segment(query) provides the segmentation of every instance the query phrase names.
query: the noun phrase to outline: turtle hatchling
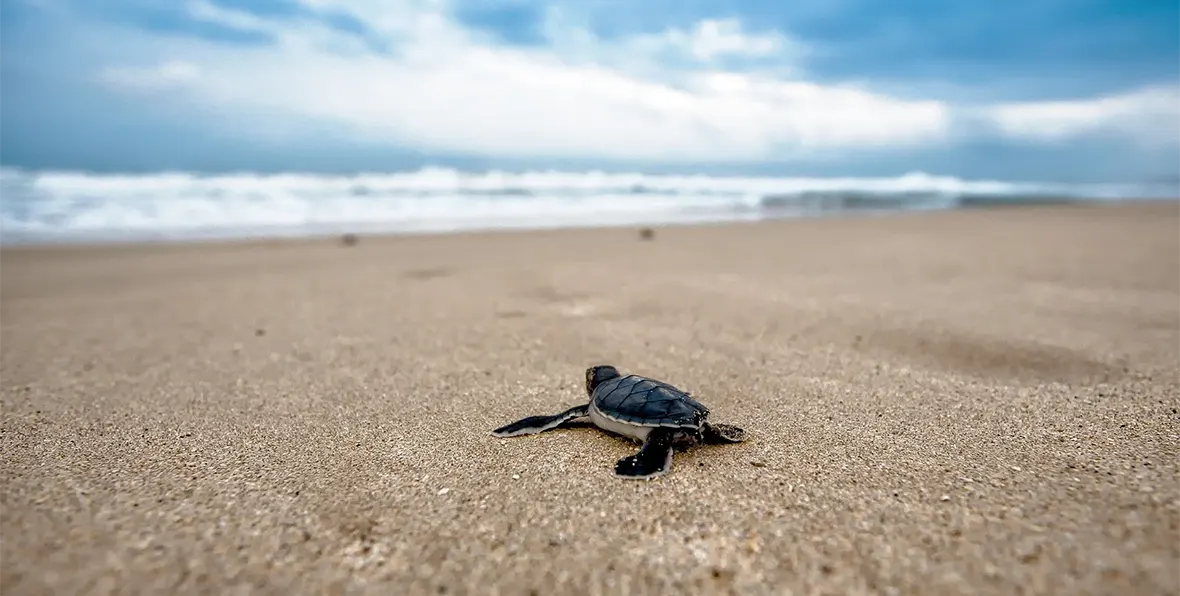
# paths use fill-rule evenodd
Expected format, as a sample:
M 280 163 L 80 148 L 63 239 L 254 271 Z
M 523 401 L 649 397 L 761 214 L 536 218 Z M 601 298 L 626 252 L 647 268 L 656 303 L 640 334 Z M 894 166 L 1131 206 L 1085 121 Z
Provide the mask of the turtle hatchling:
M 652 479 L 670 471 L 674 449 L 699 444 L 739 443 L 745 440 L 745 431 L 735 426 L 709 422 L 709 409 L 691 397 L 689 393 L 663 382 L 635 374 L 622 375 L 614 366 L 601 365 L 588 368 L 585 373 L 585 388 L 590 399 L 588 403 L 576 406 L 554 415 L 531 416 L 493 430 L 492 434 L 497 437 L 510 437 L 533 434 L 553 430 L 569 422 L 588 417 L 593 424 L 602 430 L 634 440 L 643 445 L 638 452 L 618 460 L 615 466 L 615 476 L 626 479 Z

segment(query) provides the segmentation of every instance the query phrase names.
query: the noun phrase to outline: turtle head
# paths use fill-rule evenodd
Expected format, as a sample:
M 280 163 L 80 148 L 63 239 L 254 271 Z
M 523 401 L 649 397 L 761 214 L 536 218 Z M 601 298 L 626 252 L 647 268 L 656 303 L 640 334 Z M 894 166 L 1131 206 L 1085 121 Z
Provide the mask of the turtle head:
M 594 389 L 601 383 L 619 376 L 619 372 L 614 366 L 606 365 L 598 365 L 587 368 L 585 374 L 585 385 L 588 394 L 593 394 Z

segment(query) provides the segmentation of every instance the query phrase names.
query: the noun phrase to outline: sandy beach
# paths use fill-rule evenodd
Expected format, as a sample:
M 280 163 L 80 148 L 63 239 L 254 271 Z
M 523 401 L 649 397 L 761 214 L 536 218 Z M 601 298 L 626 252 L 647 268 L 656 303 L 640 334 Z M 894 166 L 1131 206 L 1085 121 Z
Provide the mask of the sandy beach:
M 1104 207 L 1056 206 L 662 228 L 647 242 L 633 229 L 592 229 L 368 238 L 348 247 L 333 239 L 164 246 L 6 248 L 0 252 L 2 424 L 0 588 L 4 595 L 119 594 L 1180 594 L 1180 209 L 1175 202 Z M 618 480 L 612 466 L 637 446 L 592 428 L 577 427 L 521 438 L 494 439 L 490 429 L 530 414 L 551 414 L 585 401 L 583 370 L 598 362 L 658 378 L 692 392 L 719 420 L 746 428 L 749 442 L 677 452 L 671 473 L 650 483 Z

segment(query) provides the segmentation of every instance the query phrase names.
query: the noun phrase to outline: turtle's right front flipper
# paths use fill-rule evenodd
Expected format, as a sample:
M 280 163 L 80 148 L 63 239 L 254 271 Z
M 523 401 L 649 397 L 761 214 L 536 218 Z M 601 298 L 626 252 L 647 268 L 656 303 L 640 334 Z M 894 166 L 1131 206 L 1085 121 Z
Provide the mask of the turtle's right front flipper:
M 545 415 L 531 416 L 498 428 L 492 431 L 493 435 L 500 438 L 540 433 L 554 429 L 566 422 L 588 415 L 588 404 L 576 406 L 558 414 L 549 416 Z
M 649 433 L 642 447 L 638 453 L 625 457 L 617 461 L 615 468 L 615 473 L 618 478 L 648 480 L 667 473 L 671 468 L 675 435 L 674 429 L 663 427 L 656 427 Z

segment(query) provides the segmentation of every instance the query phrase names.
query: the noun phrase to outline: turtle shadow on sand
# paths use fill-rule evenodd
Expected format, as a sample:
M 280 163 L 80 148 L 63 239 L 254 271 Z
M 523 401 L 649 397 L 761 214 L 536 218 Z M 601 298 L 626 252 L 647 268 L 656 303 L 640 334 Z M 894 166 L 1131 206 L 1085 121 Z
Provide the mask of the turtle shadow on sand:
M 492 430 L 493 436 L 504 438 L 534 434 L 574 426 L 594 426 L 610 433 L 640 442 L 642 446 L 638 452 L 618 460 L 615 466 L 615 476 L 626 479 L 650 479 L 667 473 L 671 468 L 673 452 L 699 444 L 739 443 L 746 440 L 745 430 L 732 425 L 709 422 L 709 409 L 691 397 L 689 393 L 663 382 L 634 374 L 622 375 L 614 366 L 601 365 L 588 368 L 585 373 L 585 387 L 590 401 L 553 415 L 533 415 Z

